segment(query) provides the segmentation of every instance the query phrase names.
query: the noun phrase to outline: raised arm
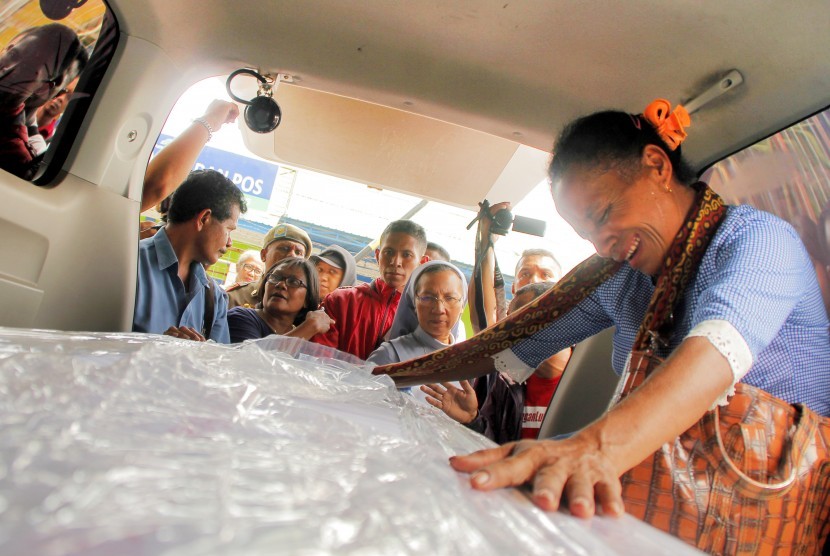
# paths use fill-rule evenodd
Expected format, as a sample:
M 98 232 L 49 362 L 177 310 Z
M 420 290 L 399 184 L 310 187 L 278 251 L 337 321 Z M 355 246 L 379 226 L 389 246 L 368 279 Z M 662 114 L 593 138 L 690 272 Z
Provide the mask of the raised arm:
M 151 209 L 171 194 L 188 175 L 210 136 L 208 128 L 202 123 L 195 121 L 176 138 L 156 155 L 149 163 L 145 174 L 141 205 L 141 212 Z M 237 106 L 233 103 L 217 99 L 211 102 L 201 119 L 215 132 L 219 130 L 224 124 L 234 122 L 240 113 Z
M 495 289 L 495 257 L 493 246 L 498 237 L 490 234 L 490 219 L 482 218 L 479 223 L 481 243 L 485 243 L 486 247 L 480 265 L 483 303 L 486 323 L 482 321 L 476 309 L 475 303 L 477 290 L 475 275 L 469 282 L 468 289 L 468 297 L 470 305 L 470 318 L 473 329 L 476 333 L 498 321 L 498 302 Z M 491 216 L 502 209 L 510 209 L 510 202 L 501 202 L 490 207 Z M 479 245 L 476 251 L 477 257 L 479 249 L 483 246 Z

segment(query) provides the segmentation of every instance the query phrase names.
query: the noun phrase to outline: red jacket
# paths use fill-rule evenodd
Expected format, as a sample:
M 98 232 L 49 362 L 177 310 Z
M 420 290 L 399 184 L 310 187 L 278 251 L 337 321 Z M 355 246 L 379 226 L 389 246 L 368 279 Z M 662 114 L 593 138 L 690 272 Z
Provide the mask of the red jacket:
M 29 145 L 29 138 L 25 120 L 24 104 L 13 107 L 0 107 L 0 168 L 21 177 L 27 178 L 32 168 L 34 153 Z
M 335 322 L 327 333 L 314 336 L 311 341 L 324 345 L 334 347 L 342 351 L 350 353 L 364 360 L 383 342 L 383 338 L 391 327 L 401 294 L 379 278 L 371 283 L 363 283 L 353 287 L 339 288 L 327 295 L 323 303 L 326 312 Z

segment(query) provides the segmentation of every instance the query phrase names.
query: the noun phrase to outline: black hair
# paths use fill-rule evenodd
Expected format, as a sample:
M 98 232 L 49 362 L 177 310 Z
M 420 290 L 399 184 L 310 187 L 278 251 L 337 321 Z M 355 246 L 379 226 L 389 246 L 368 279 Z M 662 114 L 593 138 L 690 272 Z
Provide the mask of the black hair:
M 547 257 L 553 260 L 557 271 L 557 275 L 562 275 L 562 270 L 561 265 L 552 252 L 546 249 L 540 248 L 534 248 L 530 249 L 527 249 L 522 252 L 517 262 L 516 269 L 513 271 L 517 274 L 520 267 L 520 264 L 525 258 L 534 256 L 539 257 Z
M 20 63 L 30 65 L 42 65 L 47 69 L 48 78 L 53 85 L 51 96 L 26 106 L 28 110 L 39 108 L 45 101 L 55 97 L 59 91 L 81 74 L 89 60 L 89 54 L 83 46 L 76 32 L 65 25 L 58 23 L 50 23 L 45 25 L 30 28 L 21 32 L 10 41 L 2 51 L 4 55 L 7 49 L 24 38 L 31 36 L 42 42 L 41 52 L 44 59 L 27 59 Z M 20 83 L 3 83 L 3 95 L 14 94 Z M 24 102 L 31 99 L 23 98 Z
M 168 221 L 173 224 L 189 221 L 205 209 L 210 209 L 214 218 L 223 221 L 231 217 L 232 206 L 238 206 L 241 213 L 246 213 L 247 205 L 242 193 L 231 181 L 218 171 L 208 169 L 192 171 L 172 195 L 168 212 Z
M 642 152 L 647 145 L 654 145 L 662 149 L 667 155 L 672 165 L 674 175 L 679 182 L 688 185 L 696 180 L 696 174 L 682 156 L 680 147 L 672 151 L 659 136 L 652 125 L 641 116 L 618 111 L 603 111 L 579 118 L 566 126 L 560 134 L 555 144 L 552 160 L 548 171 L 553 185 L 572 167 L 581 167 L 585 169 L 620 170 L 624 176 L 631 177 L 640 167 Z
M 539 297 L 546 292 L 553 288 L 555 284 L 554 282 L 539 282 L 528 284 L 520 288 L 514 295 L 510 303 L 512 309 L 514 310 L 520 308 L 513 305 L 519 296 L 529 293 L 533 295 L 532 299 L 529 301 L 532 301 Z
M 426 250 L 432 250 L 438 253 L 442 258 L 442 260 L 449 262 L 451 259 L 449 252 L 445 248 L 438 244 L 430 241 L 431 242 L 427 242 Z
M 443 262 L 438 262 L 440 263 L 430 265 L 424 268 L 419 273 L 415 282 L 413 286 L 414 291 L 417 292 L 418 284 L 424 276 L 429 274 L 441 272 L 445 271 L 449 271 L 458 276 L 457 271 L 449 264 L 443 264 Z M 461 282 L 463 288 L 463 279 Z
M 268 277 L 279 269 L 284 268 L 288 269 L 301 268 L 305 274 L 306 292 L 305 300 L 303 308 L 299 311 L 294 320 L 294 325 L 299 325 L 304 321 L 308 312 L 316 310 L 319 306 L 320 302 L 320 290 L 318 273 L 314 264 L 310 261 L 306 259 L 297 257 L 288 257 L 277 262 L 265 272 L 260 280 L 257 290 L 261 292 L 261 296 L 264 296 L 264 289 Z
M 387 236 L 393 233 L 403 233 L 411 236 L 416 240 L 419 257 L 423 256 L 427 246 L 427 240 L 426 233 L 423 227 L 415 222 L 410 220 L 397 220 L 390 223 L 382 232 L 380 238 L 381 244 Z

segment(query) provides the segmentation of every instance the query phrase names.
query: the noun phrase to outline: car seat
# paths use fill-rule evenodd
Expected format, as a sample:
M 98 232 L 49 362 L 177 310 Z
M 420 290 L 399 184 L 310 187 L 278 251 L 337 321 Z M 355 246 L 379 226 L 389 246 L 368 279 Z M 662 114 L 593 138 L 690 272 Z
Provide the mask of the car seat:
M 611 364 L 612 344 L 614 328 L 611 327 L 579 343 L 575 347 L 546 413 L 540 429 L 539 439 L 575 432 L 595 420 L 607 410 L 620 378 L 614 371 Z

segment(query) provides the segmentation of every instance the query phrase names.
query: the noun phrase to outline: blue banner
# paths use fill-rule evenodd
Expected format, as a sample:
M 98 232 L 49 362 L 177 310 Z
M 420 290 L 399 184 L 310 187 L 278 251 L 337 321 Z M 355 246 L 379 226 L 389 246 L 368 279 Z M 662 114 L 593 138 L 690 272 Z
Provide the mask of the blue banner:
M 212 169 L 220 172 L 228 178 L 246 195 L 263 199 L 270 200 L 279 168 L 278 164 L 268 162 L 206 146 L 205 146 L 199 155 L 193 169 Z M 165 146 L 175 138 L 161 134 L 153 151 L 153 157 Z

